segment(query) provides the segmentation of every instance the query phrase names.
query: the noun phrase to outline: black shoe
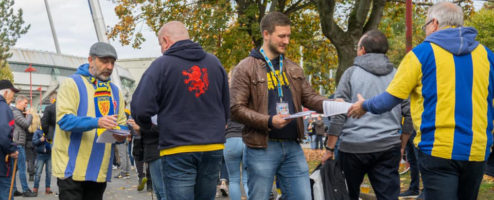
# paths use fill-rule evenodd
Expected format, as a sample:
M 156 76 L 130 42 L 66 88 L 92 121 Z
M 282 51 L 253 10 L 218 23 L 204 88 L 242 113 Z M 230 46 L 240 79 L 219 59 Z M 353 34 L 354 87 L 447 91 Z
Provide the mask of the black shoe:
M 399 197 L 406 198 L 415 198 L 419 196 L 419 192 L 418 191 L 414 191 L 408 190 L 404 192 L 399 194 Z
M 153 192 L 153 188 L 151 187 L 147 187 L 147 192 Z
M 21 196 L 24 194 L 16 190 L 15 192 L 14 190 L 14 195 L 13 193 L 14 197 L 17 196 Z
M 30 190 L 27 191 L 23 193 L 23 197 L 37 197 L 37 194 L 33 192 Z

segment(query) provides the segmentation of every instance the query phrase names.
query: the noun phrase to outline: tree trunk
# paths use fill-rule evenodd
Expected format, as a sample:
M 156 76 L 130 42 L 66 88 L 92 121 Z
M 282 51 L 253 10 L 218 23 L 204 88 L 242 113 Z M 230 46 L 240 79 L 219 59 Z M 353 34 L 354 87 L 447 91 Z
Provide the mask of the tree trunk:
M 353 44 L 347 44 L 345 45 L 341 45 L 335 46 L 337 50 L 338 60 L 338 66 L 336 74 L 336 85 L 338 84 L 341 77 L 345 71 L 347 69 L 351 66 L 352 66 L 354 62 L 354 58 L 356 57 L 356 52 Z

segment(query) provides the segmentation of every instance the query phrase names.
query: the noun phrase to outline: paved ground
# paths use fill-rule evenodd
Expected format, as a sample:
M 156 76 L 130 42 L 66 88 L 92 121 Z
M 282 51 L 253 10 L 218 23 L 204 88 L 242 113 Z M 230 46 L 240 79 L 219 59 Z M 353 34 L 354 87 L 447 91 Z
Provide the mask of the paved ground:
M 146 192 L 146 187 L 142 192 L 137 191 L 137 184 L 138 180 L 136 170 L 132 171 L 129 179 L 118 179 L 112 178 L 112 182 L 108 183 L 104 196 L 105 200 L 135 199 L 144 200 L 149 200 L 156 199 L 155 193 Z M 30 198 L 19 197 L 15 197 L 15 199 L 26 199 L 47 200 L 58 199 L 58 188 L 56 182 L 56 178 L 54 177 L 51 178 L 51 188 L 54 193 L 50 195 L 46 195 L 44 192 L 45 188 L 44 173 L 43 173 L 38 194 L 38 197 Z M 28 182 L 30 188 L 32 189 L 34 182 Z M 17 180 L 18 189 L 21 189 L 19 180 Z M 229 198 L 217 198 L 217 200 L 226 200 Z M 113 170 L 113 174 L 117 174 L 117 170 Z

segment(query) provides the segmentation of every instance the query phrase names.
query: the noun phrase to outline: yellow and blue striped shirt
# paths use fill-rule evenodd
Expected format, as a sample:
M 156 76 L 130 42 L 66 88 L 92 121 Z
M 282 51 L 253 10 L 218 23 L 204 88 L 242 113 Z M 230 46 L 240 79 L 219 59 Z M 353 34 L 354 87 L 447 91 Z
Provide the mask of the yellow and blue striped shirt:
M 62 178 L 72 177 L 73 180 L 80 181 L 86 181 L 103 182 L 110 181 L 111 177 L 111 169 L 113 157 L 112 153 L 113 149 L 113 144 L 96 142 L 97 136 L 97 132 L 103 131 L 97 128 L 97 113 L 94 98 L 95 89 L 92 83 L 82 76 L 76 74 L 71 78 L 65 79 L 61 85 L 58 93 L 57 104 L 57 123 L 52 153 L 52 172 L 55 177 Z M 111 86 L 112 99 L 116 100 L 111 103 L 109 115 L 114 113 L 116 109 L 118 121 L 117 122 L 122 129 L 126 124 L 126 117 L 124 111 L 124 104 L 122 95 L 118 91 L 118 87 Z M 70 129 L 60 125 L 60 121 L 63 121 L 65 116 L 78 117 L 76 124 L 74 119 L 71 123 L 67 123 Z M 87 124 L 86 129 L 81 129 L 83 124 Z M 73 131 L 63 131 L 69 129 Z
M 406 55 L 399 67 L 395 77 L 388 87 L 386 91 L 396 97 L 403 99 L 411 98 L 411 110 L 414 126 L 417 132 L 414 143 L 422 152 L 432 156 L 448 159 L 464 161 L 483 161 L 487 159 L 492 144 L 494 79 L 494 70 L 493 66 L 494 56 L 489 49 L 480 44 L 470 53 L 462 55 L 455 55 L 435 44 L 430 42 L 423 42 Z

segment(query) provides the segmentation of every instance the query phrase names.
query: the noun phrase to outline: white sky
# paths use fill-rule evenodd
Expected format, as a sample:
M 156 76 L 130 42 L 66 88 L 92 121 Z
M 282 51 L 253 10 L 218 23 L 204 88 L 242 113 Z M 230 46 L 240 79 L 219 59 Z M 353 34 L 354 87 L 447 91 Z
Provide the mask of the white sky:
M 90 46 L 97 41 L 96 33 L 94 27 L 87 0 L 48 0 L 60 47 L 62 54 L 72 55 L 84 57 L 88 55 Z M 45 5 L 43 0 L 16 0 L 14 6 L 15 9 L 23 8 L 23 18 L 26 24 L 31 24 L 29 31 L 18 40 L 15 47 L 21 48 L 56 52 L 50 27 Z M 144 25 L 142 31 L 146 40 L 142 45 L 140 49 L 134 49 L 129 46 L 122 47 L 118 41 L 109 41 L 116 48 L 119 58 L 133 58 L 156 57 L 161 56 L 157 38 L 154 33 L 148 27 Z M 115 4 L 108 0 L 100 0 L 100 2 L 106 26 L 112 26 L 118 22 L 118 19 L 114 12 Z

